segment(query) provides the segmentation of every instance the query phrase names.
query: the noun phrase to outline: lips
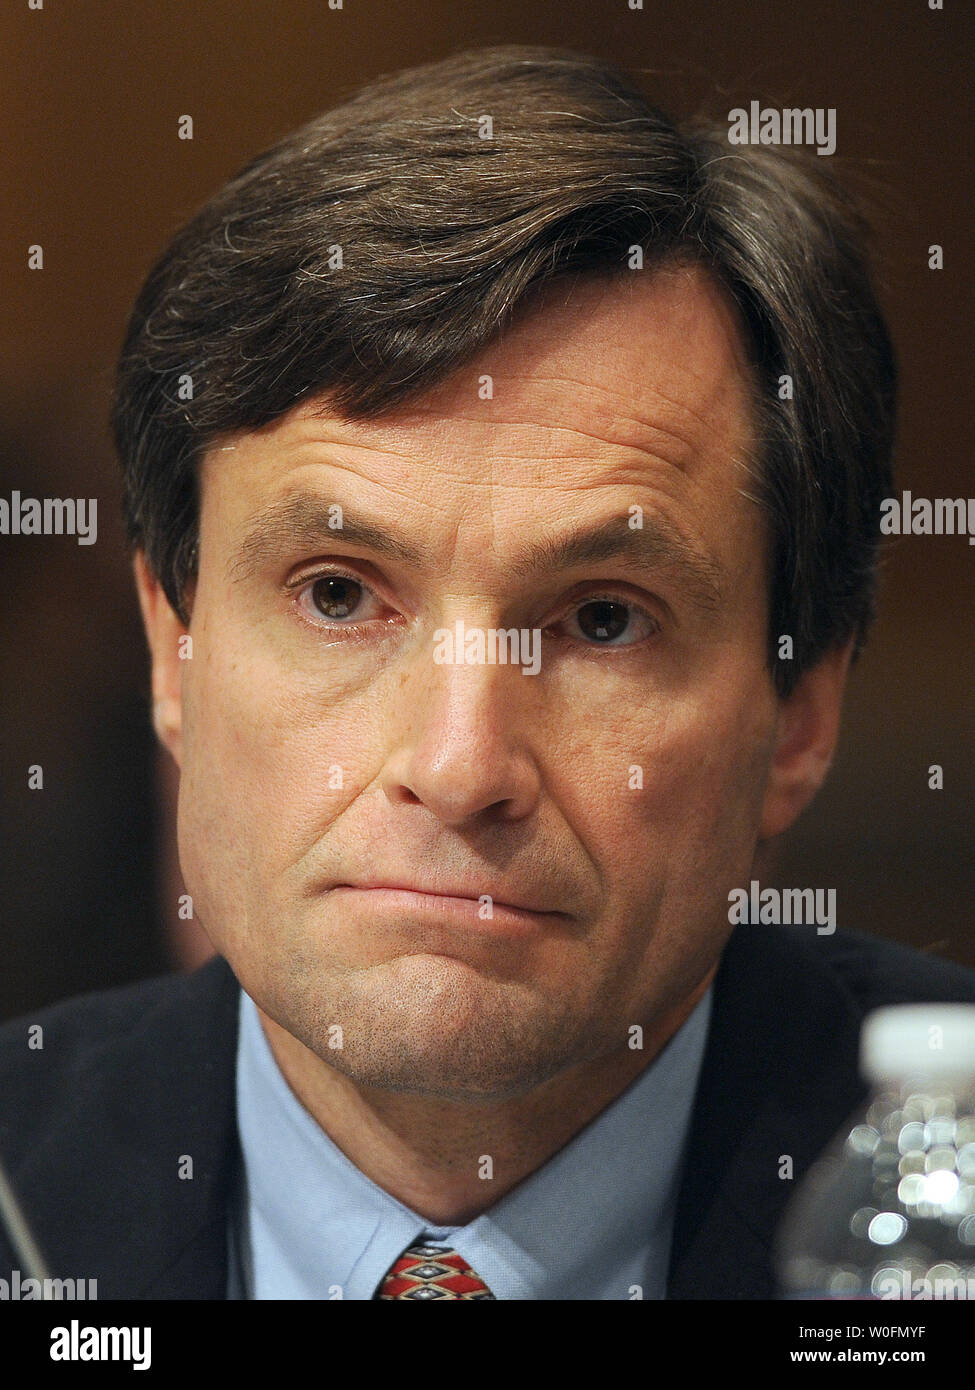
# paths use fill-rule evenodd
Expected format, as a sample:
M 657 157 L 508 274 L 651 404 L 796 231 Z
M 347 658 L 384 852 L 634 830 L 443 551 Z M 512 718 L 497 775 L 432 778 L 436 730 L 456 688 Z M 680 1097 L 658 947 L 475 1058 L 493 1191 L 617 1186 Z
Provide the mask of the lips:
M 335 887 L 366 891 L 373 890 L 385 890 L 417 894 L 436 900 L 452 899 L 471 902 L 477 905 L 483 897 L 490 897 L 493 907 L 543 915 L 566 917 L 566 913 L 541 905 L 533 895 L 517 893 L 502 887 L 495 891 L 486 885 L 420 885 L 404 880 L 370 880 L 364 882 L 339 884 Z

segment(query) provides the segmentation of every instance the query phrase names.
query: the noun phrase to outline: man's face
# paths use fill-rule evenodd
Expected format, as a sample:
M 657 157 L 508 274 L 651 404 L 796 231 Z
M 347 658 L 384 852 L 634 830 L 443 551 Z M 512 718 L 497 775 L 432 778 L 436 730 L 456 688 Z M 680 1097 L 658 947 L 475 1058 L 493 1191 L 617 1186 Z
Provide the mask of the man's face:
M 259 432 L 228 437 L 208 453 L 201 472 L 200 568 L 192 603 L 192 659 L 182 663 L 179 839 L 184 878 L 206 932 L 264 1011 L 332 1066 L 365 1084 L 432 1095 L 476 1098 L 520 1094 L 571 1065 L 626 1048 L 631 1025 L 650 1026 L 700 983 L 728 934 L 728 889 L 749 876 L 775 736 L 777 703 L 766 665 L 766 538 L 750 489 L 747 369 L 732 308 L 701 272 L 687 271 L 555 287 L 504 338 L 421 401 L 378 420 L 351 424 L 313 402 Z M 434 659 L 441 631 L 540 630 L 540 668 Z M 561 542 L 599 531 L 596 553 L 560 553 Z

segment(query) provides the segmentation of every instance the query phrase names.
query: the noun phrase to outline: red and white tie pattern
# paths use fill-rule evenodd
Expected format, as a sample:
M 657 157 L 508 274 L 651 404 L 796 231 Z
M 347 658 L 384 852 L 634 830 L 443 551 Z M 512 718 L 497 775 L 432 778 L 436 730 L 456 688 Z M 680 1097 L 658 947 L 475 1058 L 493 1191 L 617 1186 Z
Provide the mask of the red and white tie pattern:
M 495 1296 L 460 1254 L 450 1248 L 426 1244 L 416 1244 L 408 1248 L 394 1263 L 373 1298 L 384 1300 L 401 1299 L 419 1301 L 436 1301 L 446 1299 L 477 1300 L 494 1300 Z

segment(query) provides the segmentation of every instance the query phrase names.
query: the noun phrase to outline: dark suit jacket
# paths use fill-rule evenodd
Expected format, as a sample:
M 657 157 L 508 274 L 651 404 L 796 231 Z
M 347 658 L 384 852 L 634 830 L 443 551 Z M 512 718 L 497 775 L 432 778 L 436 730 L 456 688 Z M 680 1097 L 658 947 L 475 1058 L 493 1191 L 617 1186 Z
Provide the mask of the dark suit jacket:
M 55 1277 L 97 1279 L 99 1299 L 223 1299 L 226 1294 L 228 1202 L 239 1158 L 234 1085 L 239 986 L 225 961 L 219 957 L 189 976 L 172 976 L 76 999 L 0 1027 L 0 1153 Z M 735 928 L 715 980 L 712 1019 L 692 1121 L 687 1160 L 678 1205 L 667 1296 L 676 1299 L 775 1297 L 769 1243 L 795 1183 L 866 1094 L 857 1074 L 858 1031 L 865 1012 L 885 1004 L 926 1000 L 975 1002 L 975 972 L 858 934 L 754 925 Z M 0 1277 L 9 1279 L 16 1259 L 0 1233 Z M 28 1026 L 43 1025 L 43 1049 L 28 1049 Z M 779 1156 L 793 1157 L 795 1180 L 779 1178 Z M 192 1180 L 178 1176 L 185 1155 L 193 1160 Z

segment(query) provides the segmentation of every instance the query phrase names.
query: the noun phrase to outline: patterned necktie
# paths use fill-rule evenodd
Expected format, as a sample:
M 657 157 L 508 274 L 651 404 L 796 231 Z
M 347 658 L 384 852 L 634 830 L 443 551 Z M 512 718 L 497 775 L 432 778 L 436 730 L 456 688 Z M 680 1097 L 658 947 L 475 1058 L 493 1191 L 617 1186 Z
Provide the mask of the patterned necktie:
M 477 1300 L 494 1300 L 495 1296 L 467 1263 L 460 1254 L 448 1247 L 419 1243 L 411 1246 L 396 1260 L 384 1278 L 374 1298 L 385 1300 L 399 1299 L 421 1301 L 430 1301 L 446 1299 Z

